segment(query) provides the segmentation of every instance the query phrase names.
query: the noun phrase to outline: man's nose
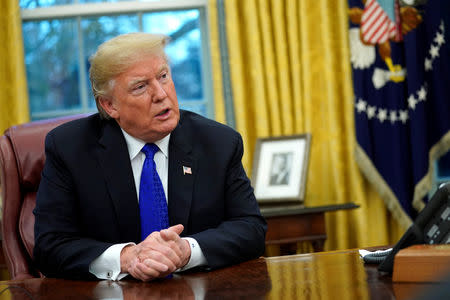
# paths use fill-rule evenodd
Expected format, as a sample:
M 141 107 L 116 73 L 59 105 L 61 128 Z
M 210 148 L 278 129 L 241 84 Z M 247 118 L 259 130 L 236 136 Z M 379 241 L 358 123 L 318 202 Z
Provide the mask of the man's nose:
M 158 102 L 164 100 L 167 96 L 167 94 L 165 90 L 163 85 L 157 80 L 154 81 L 152 92 L 153 90 L 152 97 L 152 101 L 154 102 Z

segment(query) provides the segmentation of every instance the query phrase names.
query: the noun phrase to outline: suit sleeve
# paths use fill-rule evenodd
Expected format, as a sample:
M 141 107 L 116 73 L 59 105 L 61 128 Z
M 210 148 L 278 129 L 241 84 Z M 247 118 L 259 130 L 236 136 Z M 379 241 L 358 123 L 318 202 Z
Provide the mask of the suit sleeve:
M 36 200 L 35 215 L 35 236 L 34 259 L 38 269 L 47 277 L 60 277 L 78 279 L 96 279 L 93 275 L 89 273 L 89 264 L 112 244 L 103 242 L 88 238 L 81 231 L 79 224 L 80 212 L 76 189 L 67 166 L 58 151 L 51 133 L 46 137 L 45 146 L 46 159 Z
M 206 230 L 193 235 L 200 245 L 207 260 L 209 267 L 214 269 L 237 263 L 258 257 L 264 254 L 265 246 L 265 237 L 267 226 L 265 219 L 261 216 L 257 202 L 254 195 L 253 189 L 243 167 L 241 160 L 243 155 L 243 145 L 241 136 L 238 133 L 234 142 L 234 152 L 227 166 L 223 201 L 225 201 L 225 220 L 217 227 Z

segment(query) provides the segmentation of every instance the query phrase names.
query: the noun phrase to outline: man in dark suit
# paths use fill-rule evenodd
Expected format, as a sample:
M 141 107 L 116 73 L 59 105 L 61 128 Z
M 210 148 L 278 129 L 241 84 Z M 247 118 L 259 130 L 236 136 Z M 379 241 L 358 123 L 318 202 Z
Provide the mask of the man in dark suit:
M 102 44 L 91 58 L 90 78 L 99 113 L 91 116 L 64 124 L 49 133 L 45 141 L 46 160 L 38 193 L 35 211 L 35 237 L 34 260 L 39 270 L 46 276 L 85 279 L 93 278 L 117 280 L 129 275 L 144 281 L 165 277 L 172 272 L 198 267 L 215 269 L 263 255 L 266 224 L 260 213 L 252 188 L 241 163 L 243 148 L 241 136 L 230 128 L 187 111 L 179 110 L 174 86 L 164 49 L 167 40 L 165 36 L 142 33 L 134 33 L 119 36 Z M 142 225 L 142 190 L 146 156 L 141 150 L 146 143 L 158 146 L 154 159 L 159 184 L 163 190 L 170 226 L 141 237 Z

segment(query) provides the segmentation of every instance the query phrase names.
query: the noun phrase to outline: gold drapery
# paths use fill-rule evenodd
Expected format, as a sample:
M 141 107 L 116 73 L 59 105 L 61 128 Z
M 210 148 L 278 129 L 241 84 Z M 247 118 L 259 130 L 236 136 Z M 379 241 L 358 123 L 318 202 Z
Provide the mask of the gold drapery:
M 2 91 L 0 94 L 0 131 L 2 134 L 5 129 L 13 125 L 29 121 L 29 114 L 27 90 L 25 70 L 22 31 L 19 5 L 17 0 L 5 0 L 0 2 L 0 8 L 2 13 L 0 15 L 0 39 L 2 42 L 0 45 L 0 62 L 1 60 L 0 84 Z
M 213 83 L 214 97 L 214 104 L 215 120 L 222 123 L 226 123 L 225 112 L 225 106 L 223 94 L 223 86 L 222 84 L 223 80 L 222 76 L 221 57 L 221 53 L 220 48 L 217 9 L 217 5 L 216 0 L 208 2 L 209 20 L 209 27 L 210 39 L 209 37 L 211 52 L 211 62 L 213 74 L 212 79 Z
M 311 206 L 352 202 L 359 204 L 361 208 L 351 211 L 342 211 L 326 214 L 328 239 L 324 249 L 329 250 L 395 243 L 406 228 L 401 228 L 392 218 L 378 194 L 362 176 L 355 161 L 354 152 L 356 148 L 352 84 L 348 42 L 348 10 L 347 1 L 320 0 L 245 0 L 224 0 L 224 4 L 230 75 L 236 123 L 236 128 L 243 136 L 246 151 L 243 160 L 246 170 L 250 172 L 256 138 L 310 132 L 312 139 L 305 204 Z M 216 9 L 217 0 L 210 1 L 210 24 L 217 24 L 217 15 L 211 12 Z M 211 50 L 213 58 L 221 53 L 214 40 L 218 38 L 212 34 Z M 216 101 L 222 101 L 223 89 L 215 87 Z M 213 64 L 214 77 L 220 72 L 220 64 Z

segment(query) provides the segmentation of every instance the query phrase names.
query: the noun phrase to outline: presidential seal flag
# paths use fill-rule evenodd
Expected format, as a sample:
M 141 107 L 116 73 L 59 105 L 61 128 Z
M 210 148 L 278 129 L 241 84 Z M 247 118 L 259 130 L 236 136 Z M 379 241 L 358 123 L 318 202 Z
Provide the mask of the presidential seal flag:
M 396 219 L 406 228 L 427 202 L 427 193 L 431 190 L 434 161 L 450 149 L 450 0 L 349 0 L 349 37 L 354 89 L 355 121 L 357 144 L 356 159 L 363 173 L 379 192 Z

